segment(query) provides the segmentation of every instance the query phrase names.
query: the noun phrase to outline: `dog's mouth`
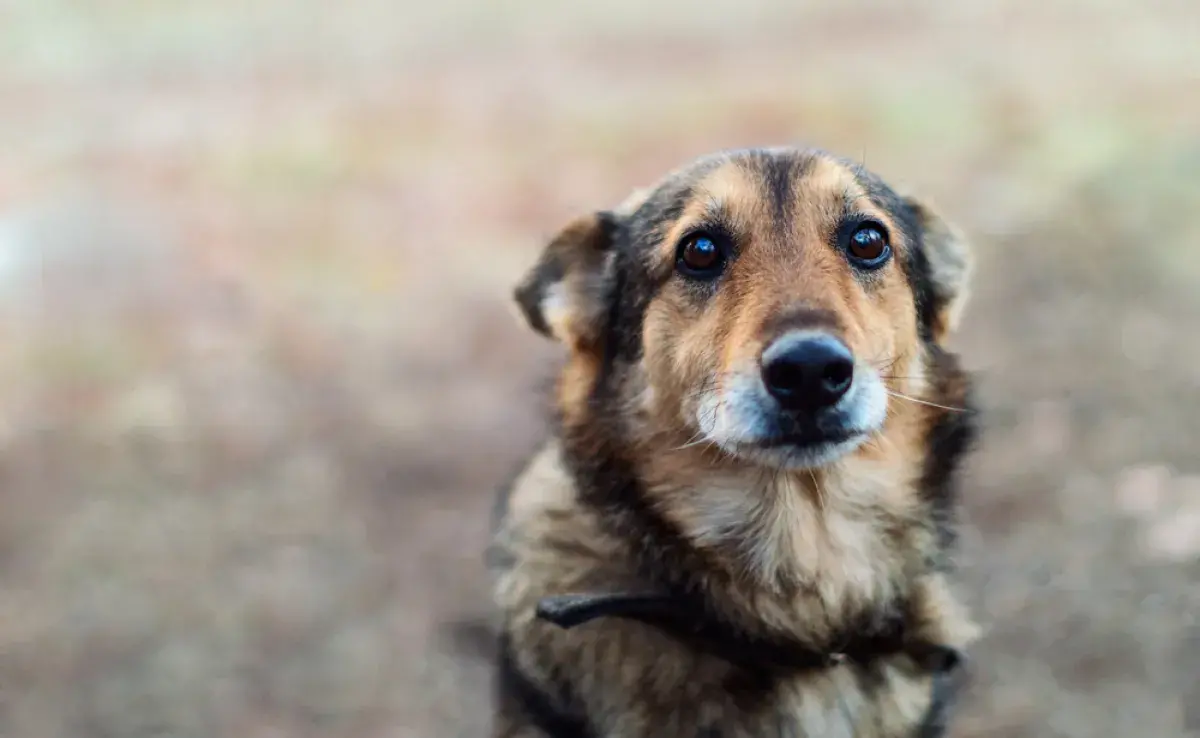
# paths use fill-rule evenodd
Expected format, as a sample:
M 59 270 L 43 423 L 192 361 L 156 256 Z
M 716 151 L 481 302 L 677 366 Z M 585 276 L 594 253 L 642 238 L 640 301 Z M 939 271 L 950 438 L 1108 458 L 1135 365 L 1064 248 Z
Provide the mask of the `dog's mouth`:
M 725 453 L 757 464 L 780 468 L 811 468 L 825 466 L 852 452 L 864 443 L 875 430 L 840 426 L 827 428 L 810 427 L 797 430 L 794 425 L 785 429 L 772 429 L 764 434 L 762 428 L 756 428 L 757 433 L 707 440 L 722 449 Z
M 754 442 L 746 445 L 765 450 L 791 450 L 800 451 L 811 450 L 840 445 L 863 440 L 869 435 L 870 431 L 862 430 L 839 429 L 823 432 L 800 432 L 784 433 Z
M 865 442 L 871 431 L 838 430 L 819 433 L 795 433 L 783 434 L 753 441 L 722 446 L 729 452 L 757 463 L 774 467 L 796 469 L 822 467 L 832 463 L 852 452 Z

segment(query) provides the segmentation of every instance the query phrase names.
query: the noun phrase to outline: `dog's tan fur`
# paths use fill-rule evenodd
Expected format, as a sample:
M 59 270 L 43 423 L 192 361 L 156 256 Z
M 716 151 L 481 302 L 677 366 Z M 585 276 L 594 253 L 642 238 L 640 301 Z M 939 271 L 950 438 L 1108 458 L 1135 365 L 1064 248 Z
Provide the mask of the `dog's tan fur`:
M 557 711 L 575 715 L 590 736 L 913 736 L 931 708 L 934 676 L 907 652 L 889 655 L 870 665 L 846 663 L 764 679 L 642 622 L 612 618 L 563 629 L 535 617 L 538 600 L 552 594 L 644 590 L 666 581 L 688 581 L 715 616 L 747 633 L 826 645 L 832 653 L 848 623 L 907 602 L 909 639 L 963 649 L 977 636 L 974 624 L 950 591 L 944 526 L 923 487 L 929 478 L 931 438 L 970 400 L 967 380 L 943 346 L 961 311 L 969 262 L 962 239 L 927 206 L 910 198 L 883 199 L 862 170 L 822 152 L 771 151 L 723 153 L 673 173 L 607 214 L 580 217 L 556 237 L 517 291 L 518 300 L 534 328 L 563 342 L 569 350 L 555 393 L 560 430 L 529 462 L 512 487 L 496 533 L 496 600 L 502 614 L 506 666 Z M 832 333 L 878 372 L 890 394 L 884 427 L 851 453 L 816 469 L 772 469 L 705 442 L 695 423 L 705 397 L 728 377 L 755 365 L 780 315 Z M 676 245 L 695 223 L 716 211 L 738 238 L 741 252 L 709 299 L 698 300 L 692 287 L 672 275 Z M 891 231 L 896 263 L 864 280 L 828 242 L 828 234 L 847 207 L 870 216 Z M 607 454 L 620 461 L 639 488 L 637 511 L 588 487 Z M 503 687 L 498 702 L 495 736 L 544 738 L 527 705 Z M 624 325 L 613 300 L 640 301 L 640 340 L 629 361 L 613 359 Z M 914 287 L 914 253 L 920 247 L 926 261 L 924 294 Z M 638 273 L 653 289 L 614 286 L 624 272 Z M 771 200 L 770 179 L 786 180 L 786 202 Z M 902 206 L 919 234 L 910 243 L 906 224 L 894 220 Z M 613 238 L 636 239 L 622 251 L 611 247 Z M 930 311 L 924 335 L 918 313 Z

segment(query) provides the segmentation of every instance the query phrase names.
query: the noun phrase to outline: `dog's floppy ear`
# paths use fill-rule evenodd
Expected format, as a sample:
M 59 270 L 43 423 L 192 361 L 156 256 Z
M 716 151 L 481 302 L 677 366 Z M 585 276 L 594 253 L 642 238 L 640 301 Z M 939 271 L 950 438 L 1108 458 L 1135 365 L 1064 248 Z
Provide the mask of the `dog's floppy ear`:
M 933 339 L 940 344 L 955 330 L 968 296 L 968 285 L 973 269 L 973 261 L 969 245 L 960 231 L 942 218 L 925 200 L 908 195 L 904 198 L 920 231 L 928 266 L 929 290 L 927 310 Z
M 514 298 L 528 324 L 540 334 L 557 339 L 574 349 L 584 349 L 595 346 L 599 340 L 610 297 L 613 265 L 613 239 L 617 226 L 617 216 L 607 210 L 576 218 L 555 236 L 545 248 L 534 267 L 526 274 L 514 291 Z

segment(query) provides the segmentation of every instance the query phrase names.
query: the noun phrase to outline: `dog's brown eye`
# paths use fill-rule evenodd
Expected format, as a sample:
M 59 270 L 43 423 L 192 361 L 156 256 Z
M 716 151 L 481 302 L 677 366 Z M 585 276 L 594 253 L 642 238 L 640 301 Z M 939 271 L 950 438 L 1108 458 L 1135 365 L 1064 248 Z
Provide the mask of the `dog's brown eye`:
M 723 267 L 725 259 L 725 255 L 720 245 L 712 238 L 703 234 L 697 234 L 686 239 L 681 243 L 678 251 L 677 262 L 678 270 L 688 276 L 699 279 L 709 279 L 718 275 Z
M 890 254 L 890 247 L 883 227 L 875 223 L 868 222 L 861 225 L 851 234 L 848 245 L 849 254 L 861 267 L 874 268 L 882 265 Z

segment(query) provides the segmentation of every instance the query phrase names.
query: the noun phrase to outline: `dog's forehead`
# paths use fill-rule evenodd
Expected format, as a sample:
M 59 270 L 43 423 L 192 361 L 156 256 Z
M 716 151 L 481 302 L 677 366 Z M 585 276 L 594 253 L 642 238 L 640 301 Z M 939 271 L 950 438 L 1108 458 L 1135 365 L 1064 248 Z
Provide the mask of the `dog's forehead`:
M 759 197 L 784 196 L 783 186 L 803 180 L 818 169 L 823 177 L 808 184 L 812 187 L 843 185 L 855 181 L 855 173 L 851 164 L 820 150 L 777 147 L 724 151 L 702 157 L 670 172 L 651 188 L 645 202 L 658 202 L 664 205 L 674 201 L 705 197 L 716 199 L 735 197 Z
M 856 200 L 865 199 L 888 211 L 894 211 L 900 200 L 883 181 L 856 163 L 818 149 L 779 147 L 724 151 L 701 157 L 668 173 L 656 183 L 634 194 L 622 206 L 635 246 L 645 246 L 661 239 L 691 206 L 706 205 L 711 208 L 724 207 L 757 215 L 785 219 L 794 213 L 799 204 L 825 209 L 848 207 Z

